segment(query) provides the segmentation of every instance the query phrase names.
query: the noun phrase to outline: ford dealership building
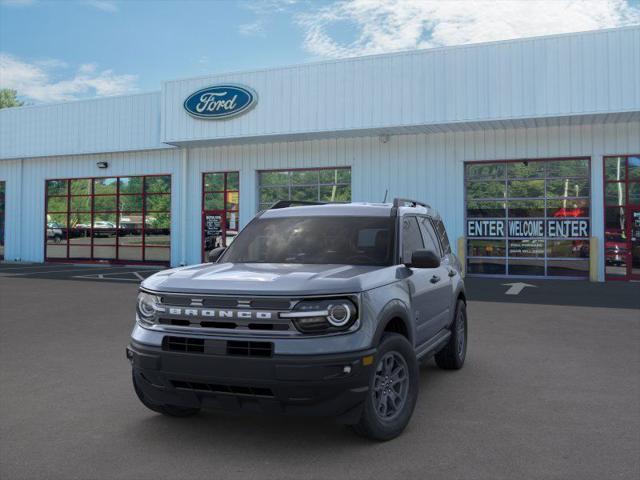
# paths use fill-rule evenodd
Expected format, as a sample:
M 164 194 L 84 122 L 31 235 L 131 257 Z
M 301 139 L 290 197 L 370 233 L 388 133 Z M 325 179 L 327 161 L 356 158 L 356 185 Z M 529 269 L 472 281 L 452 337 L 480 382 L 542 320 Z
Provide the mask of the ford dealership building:
M 227 243 L 258 212 L 280 199 L 381 202 L 383 198 L 404 197 L 427 201 L 441 213 L 453 244 L 464 259 L 467 274 L 518 277 L 587 278 L 600 281 L 640 279 L 640 26 L 618 29 L 379 55 L 239 73 L 218 73 L 203 77 L 166 81 L 158 92 L 0 110 L 0 253 L 6 261 L 142 263 L 180 265 L 202 262 L 204 251 Z

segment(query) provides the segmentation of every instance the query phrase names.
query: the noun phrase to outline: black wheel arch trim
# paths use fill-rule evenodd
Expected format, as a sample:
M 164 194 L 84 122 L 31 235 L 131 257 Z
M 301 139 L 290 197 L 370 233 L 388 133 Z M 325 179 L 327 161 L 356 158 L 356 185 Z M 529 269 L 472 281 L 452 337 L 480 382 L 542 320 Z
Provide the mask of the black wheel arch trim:
M 401 320 L 407 332 L 407 338 L 410 344 L 414 346 L 414 329 L 410 317 L 410 311 L 406 304 L 401 301 L 396 299 L 387 303 L 380 313 L 377 327 L 373 339 L 373 346 L 379 345 L 386 328 L 391 321 L 397 318 Z

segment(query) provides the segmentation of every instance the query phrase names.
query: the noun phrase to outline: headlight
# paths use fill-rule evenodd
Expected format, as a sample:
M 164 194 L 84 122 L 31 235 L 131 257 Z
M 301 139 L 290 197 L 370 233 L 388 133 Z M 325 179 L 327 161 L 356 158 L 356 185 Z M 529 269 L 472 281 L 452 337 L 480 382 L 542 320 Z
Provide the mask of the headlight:
M 357 321 L 357 308 L 352 300 L 345 298 L 337 298 L 335 299 L 305 300 L 298 303 L 294 308 L 292 312 L 281 313 L 279 317 L 291 319 L 298 330 L 304 333 L 327 333 L 346 330 L 352 326 Z
M 137 299 L 137 311 L 139 319 L 144 323 L 148 325 L 155 323 L 154 319 L 157 309 L 157 305 L 161 302 L 157 296 L 144 292 L 140 292 Z

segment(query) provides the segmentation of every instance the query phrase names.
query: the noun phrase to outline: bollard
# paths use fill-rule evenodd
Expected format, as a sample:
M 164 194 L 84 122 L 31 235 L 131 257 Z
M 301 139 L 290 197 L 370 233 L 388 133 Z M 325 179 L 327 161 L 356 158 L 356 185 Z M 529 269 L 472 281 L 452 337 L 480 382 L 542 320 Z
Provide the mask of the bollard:
M 459 237 L 457 241 L 457 256 L 461 263 L 462 267 L 462 277 L 465 277 L 466 271 L 466 259 L 465 261 L 466 253 L 466 246 L 465 237 Z
M 598 268 L 599 264 L 598 257 L 599 259 L 598 241 L 598 237 L 591 237 L 589 245 L 589 278 L 591 282 L 598 282 Z

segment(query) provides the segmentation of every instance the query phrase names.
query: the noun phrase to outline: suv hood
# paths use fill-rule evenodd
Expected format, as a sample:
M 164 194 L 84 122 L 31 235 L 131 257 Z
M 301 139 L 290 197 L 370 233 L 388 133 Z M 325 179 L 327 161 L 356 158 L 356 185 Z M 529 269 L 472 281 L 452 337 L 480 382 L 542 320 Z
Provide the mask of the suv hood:
M 220 264 L 204 264 L 162 271 L 151 276 L 142 282 L 141 287 L 154 291 L 167 292 L 212 294 L 263 295 L 305 295 L 355 293 L 395 282 L 397 267 L 299 264 L 274 264 L 252 263 L 242 264 L 222 263 Z

